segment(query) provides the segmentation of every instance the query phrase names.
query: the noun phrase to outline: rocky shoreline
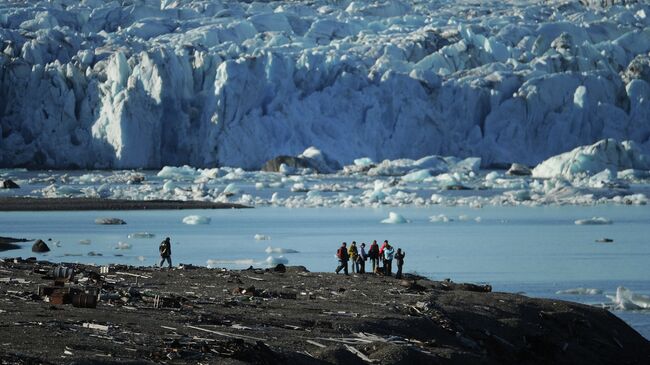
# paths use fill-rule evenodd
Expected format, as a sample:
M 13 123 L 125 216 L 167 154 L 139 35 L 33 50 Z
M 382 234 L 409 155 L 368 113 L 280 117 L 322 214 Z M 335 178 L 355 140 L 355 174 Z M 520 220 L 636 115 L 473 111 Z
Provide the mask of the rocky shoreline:
M 200 201 L 160 200 L 135 200 L 113 199 L 87 198 L 43 198 L 21 197 L 4 197 L 0 199 L 0 211 L 74 211 L 97 210 L 158 210 L 181 209 L 219 209 L 242 208 L 249 208 L 241 204 Z
M 103 268 L 88 265 L 60 264 L 19 259 L 0 260 L 0 359 L 1 363 L 90 364 L 130 363 L 319 364 L 639 364 L 650 362 L 650 343 L 616 316 L 603 309 L 563 301 L 529 298 L 521 295 L 491 292 L 489 286 L 434 281 L 407 274 L 404 280 L 367 274 L 346 276 L 327 273 L 312 273 L 301 267 L 231 271 L 182 265 L 171 270 L 117 265 Z M 60 286 L 53 285 L 56 276 Z

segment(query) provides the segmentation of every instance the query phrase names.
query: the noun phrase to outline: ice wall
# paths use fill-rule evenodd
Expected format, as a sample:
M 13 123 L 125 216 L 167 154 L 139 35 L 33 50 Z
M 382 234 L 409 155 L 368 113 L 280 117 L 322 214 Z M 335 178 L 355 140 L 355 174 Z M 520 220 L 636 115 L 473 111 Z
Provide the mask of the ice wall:
M 312 145 L 341 164 L 349 164 L 357 157 L 368 156 L 376 161 L 432 155 L 480 156 L 484 164 L 518 162 L 534 165 L 548 157 L 605 138 L 634 141 L 639 151 L 650 152 L 650 7 L 645 1 L 630 4 L 585 2 L 497 1 L 478 2 L 436 1 L 301 1 L 255 2 L 188 0 L 55 0 L 0 3 L 0 167 L 19 166 L 105 168 L 155 167 L 188 164 L 199 166 L 229 165 L 255 169 L 277 155 L 297 155 Z

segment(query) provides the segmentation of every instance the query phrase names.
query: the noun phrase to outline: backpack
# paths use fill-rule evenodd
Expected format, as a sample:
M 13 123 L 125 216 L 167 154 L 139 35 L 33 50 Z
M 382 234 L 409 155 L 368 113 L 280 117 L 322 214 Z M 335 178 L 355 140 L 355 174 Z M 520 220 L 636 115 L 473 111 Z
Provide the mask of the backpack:
M 336 258 L 342 259 L 344 254 L 343 255 L 342 249 L 343 251 L 343 247 L 340 247 L 337 251 L 336 255 L 338 257 Z

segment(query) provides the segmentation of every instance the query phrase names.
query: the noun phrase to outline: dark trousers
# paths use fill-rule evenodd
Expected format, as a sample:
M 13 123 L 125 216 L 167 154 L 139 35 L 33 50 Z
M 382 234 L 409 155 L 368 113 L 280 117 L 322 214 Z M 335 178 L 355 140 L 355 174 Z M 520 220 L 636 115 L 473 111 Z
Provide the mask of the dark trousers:
M 348 275 L 348 261 L 346 260 L 339 260 L 339 265 L 336 270 L 335 272 L 338 274 L 341 270 L 342 268 L 343 270 L 345 275 Z
M 391 276 L 392 274 L 392 260 L 384 260 L 384 274 L 387 276 Z
M 358 271 L 360 273 L 365 273 L 365 260 L 362 260 L 362 259 L 358 261 L 358 266 L 359 264 Z
M 377 267 L 378 267 L 378 258 L 371 258 L 370 261 L 371 259 L 372 267 L 372 272 L 375 272 Z
M 171 257 L 169 256 L 161 256 L 161 261 L 160 259 L 159 267 L 162 267 L 165 260 L 168 262 L 168 265 L 170 269 L 172 266 Z
M 397 265 L 397 269 L 396 278 L 398 278 L 398 279 L 402 277 L 402 270 L 403 264 L 398 263 Z

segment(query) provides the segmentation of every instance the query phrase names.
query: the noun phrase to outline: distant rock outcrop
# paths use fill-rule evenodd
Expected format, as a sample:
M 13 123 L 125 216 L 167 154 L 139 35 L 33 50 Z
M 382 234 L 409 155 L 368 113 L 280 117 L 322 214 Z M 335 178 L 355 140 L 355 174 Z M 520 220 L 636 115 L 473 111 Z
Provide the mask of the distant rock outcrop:
M 39 239 L 37 240 L 36 240 L 32 247 L 32 252 L 42 253 L 51 251 L 47 244 L 43 241 Z
M 20 188 L 20 186 L 10 179 L 9 179 L 2 181 L 2 188 L 5 189 L 16 189 Z

